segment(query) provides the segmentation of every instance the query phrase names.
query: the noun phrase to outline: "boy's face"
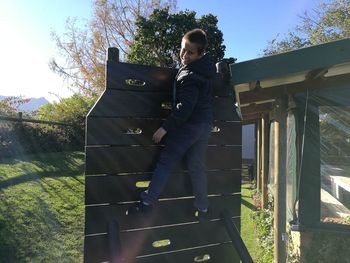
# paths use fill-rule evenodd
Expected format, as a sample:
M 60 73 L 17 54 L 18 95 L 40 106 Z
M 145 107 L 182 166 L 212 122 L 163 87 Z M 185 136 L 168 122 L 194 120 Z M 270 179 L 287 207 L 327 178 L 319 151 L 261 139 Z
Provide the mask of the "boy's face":
M 196 60 L 202 57 L 203 54 L 199 54 L 198 52 L 198 48 L 197 44 L 193 43 L 192 43 L 186 39 L 182 39 L 181 46 L 180 56 L 181 62 L 183 65 L 187 65 Z

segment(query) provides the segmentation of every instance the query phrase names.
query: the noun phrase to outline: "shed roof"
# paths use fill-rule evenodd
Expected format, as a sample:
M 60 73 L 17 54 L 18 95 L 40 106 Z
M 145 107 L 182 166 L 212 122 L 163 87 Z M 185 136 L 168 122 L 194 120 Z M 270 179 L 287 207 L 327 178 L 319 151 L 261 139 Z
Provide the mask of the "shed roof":
M 294 89 L 298 91 L 305 89 L 307 82 L 317 80 L 321 83 L 340 75 L 343 75 L 350 80 L 350 38 L 344 39 L 288 52 L 233 64 L 230 65 L 232 80 L 236 94 L 237 99 L 241 109 L 243 121 L 252 121 L 260 118 L 262 113 L 270 111 L 272 107 L 272 103 L 281 91 L 283 87 L 287 87 L 290 91 Z

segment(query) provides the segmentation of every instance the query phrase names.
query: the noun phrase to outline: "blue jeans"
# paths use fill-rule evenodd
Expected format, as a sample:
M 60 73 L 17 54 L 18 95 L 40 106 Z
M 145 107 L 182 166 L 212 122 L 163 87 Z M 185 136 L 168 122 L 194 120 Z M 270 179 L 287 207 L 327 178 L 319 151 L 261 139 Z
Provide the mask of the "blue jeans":
M 195 197 L 194 206 L 200 210 L 204 210 L 208 208 L 207 186 L 206 168 L 205 165 L 208 141 L 211 131 L 211 124 L 205 123 L 199 123 L 195 124 L 185 124 L 167 134 L 165 145 L 161 153 L 152 177 L 151 183 L 146 193 L 141 196 L 142 200 L 149 204 L 154 204 L 163 190 L 169 177 L 176 166 L 184 157 L 186 160 L 187 167 L 192 183 L 193 193 Z

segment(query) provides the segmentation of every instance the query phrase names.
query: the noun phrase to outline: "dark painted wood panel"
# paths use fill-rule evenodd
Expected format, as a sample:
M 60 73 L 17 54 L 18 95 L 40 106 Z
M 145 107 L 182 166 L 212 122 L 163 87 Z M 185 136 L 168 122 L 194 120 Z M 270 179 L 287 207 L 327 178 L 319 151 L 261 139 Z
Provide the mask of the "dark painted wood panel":
M 164 68 L 135 64 L 119 63 L 108 61 L 107 66 L 107 89 L 133 90 L 140 91 L 161 91 L 172 92 L 173 82 L 177 73 L 178 69 Z M 227 96 L 233 92 L 230 88 L 230 85 L 224 83 L 221 75 L 217 74 L 213 80 L 213 95 L 223 96 Z M 128 80 L 138 80 L 138 83 L 142 83 L 143 85 L 138 84 L 136 85 L 128 84 Z
M 120 235 L 121 247 L 124 261 L 131 262 L 138 256 L 163 253 L 168 252 L 213 244 L 229 242 L 230 240 L 222 221 L 215 221 L 204 224 L 195 223 L 184 225 L 179 225 L 153 229 L 148 229 L 129 232 L 121 232 Z M 85 262 L 99 262 L 109 260 L 109 255 L 108 234 L 101 234 L 103 235 L 86 236 L 84 249 L 85 251 Z M 155 248 L 152 244 L 158 240 L 165 240 L 166 239 L 171 242 L 168 246 Z M 239 223 L 240 217 L 233 220 L 239 229 Z
M 92 204 L 113 203 L 139 200 L 140 192 L 145 190 L 147 188 L 137 187 L 136 186 L 138 182 L 146 182 L 150 180 L 152 175 L 151 173 L 145 173 L 141 174 L 119 175 L 93 176 L 87 176 L 85 179 L 85 204 L 88 205 Z M 230 171 L 207 171 L 208 185 L 208 194 L 219 194 L 236 193 L 241 191 L 241 170 L 234 170 Z M 170 178 L 160 198 L 170 198 L 192 196 L 192 190 L 190 177 L 188 173 L 184 172 L 185 173 L 174 173 Z
M 162 104 L 167 103 L 171 106 L 171 94 L 163 92 L 148 92 L 116 90 L 106 90 L 98 101 L 98 102 L 89 114 L 89 117 L 95 116 L 110 117 L 128 117 L 151 118 L 165 118 L 170 112 L 170 110 L 162 108 Z M 236 114 L 234 103 L 231 97 L 213 97 L 214 118 L 217 120 L 222 120 L 231 121 L 238 120 L 238 116 Z
M 194 250 L 181 251 L 174 253 L 165 254 L 159 255 L 155 255 L 150 257 L 138 258 L 135 263 L 170 263 L 195 262 L 194 258 L 198 257 L 202 257 L 209 254 L 210 260 L 209 262 L 222 263 L 239 263 L 240 261 L 239 256 L 232 244 L 228 243 L 229 244 L 224 244 L 193 249 Z
M 113 118 L 87 117 L 87 126 L 86 145 L 153 145 L 152 136 L 155 131 L 163 124 L 163 120 L 157 119 L 126 118 Z
M 112 90 L 107 89 L 100 98 L 97 103 L 89 114 L 89 116 L 117 117 L 144 117 L 157 118 L 164 117 L 168 115 L 170 111 L 166 109 L 162 109 L 162 103 L 167 103 L 171 105 L 171 100 L 172 96 L 170 93 L 160 92 L 147 92 Z
M 87 128 L 86 145 L 153 145 L 152 136 L 155 131 L 162 125 L 163 120 L 155 119 L 127 118 L 111 118 L 89 117 L 87 120 Z M 213 131 L 208 144 L 229 145 L 241 145 L 242 135 L 241 122 L 233 122 L 215 121 L 213 124 Z
M 175 69 L 150 66 L 136 64 L 122 63 L 121 62 L 117 63 L 108 60 L 107 65 L 107 89 L 115 89 L 147 91 L 171 91 L 173 83 L 177 70 Z M 130 85 L 125 81 L 129 79 L 134 80 L 138 80 L 145 83 L 143 86 L 137 85 Z
M 134 229 L 156 226 L 161 226 L 173 224 L 179 224 L 197 221 L 199 219 L 194 216 L 193 205 L 193 198 L 184 199 L 162 200 L 158 202 L 154 209 L 151 213 L 140 215 L 127 215 L 127 211 L 131 204 L 130 203 L 113 205 L 87 206 L 85 208 L 85 233 L 86 235 L 98 233 L 103 233 L 107 232 L 107 224 L 112 220 L 116 220 L 119 224 L 121 230 Z M 241 194 L 234 194 L 236 195 L 224 196 L 215 196 L 209 197 L 210 207 L 210 218 L 215 219 L 220 218 L 220 214 L 223 209 L 228 209 L 232 216 L 240 216 L 240 208 Z
M 230 122 L 218 121 L 214 121 L 213 125 L 213 129 L 208 144 L 219 145 L 242 145 L 242 124 L 240 121 Z
M 152 172 L 154 169 L 162 146 L 139 146 L 129 147 L 125 146 L 103 147 L 86 147 L 85 175 L 99 174 L 147 172 Z M 208 146 L 207 159 L 207 169 L 241 169 L 241 146 Z

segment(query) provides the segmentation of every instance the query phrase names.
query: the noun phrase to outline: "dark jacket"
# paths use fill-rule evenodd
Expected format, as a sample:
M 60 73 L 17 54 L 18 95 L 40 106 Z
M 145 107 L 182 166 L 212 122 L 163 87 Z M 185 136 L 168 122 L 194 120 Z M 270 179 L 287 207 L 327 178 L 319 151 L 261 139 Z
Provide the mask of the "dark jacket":
M 175 102 L 173 102 L 173 107 L 171 113 L 167 119 L 163 124 L 162 127 L 168 132 L 185 123 L 212 123 L 213 119 L 212 106 L 212 80 L 216 72 L 215 65 L 207 54 L 199 59 L 187 65 L 180 68 L 177 75 L 176 74 L 174 89 L 175 87 Z

